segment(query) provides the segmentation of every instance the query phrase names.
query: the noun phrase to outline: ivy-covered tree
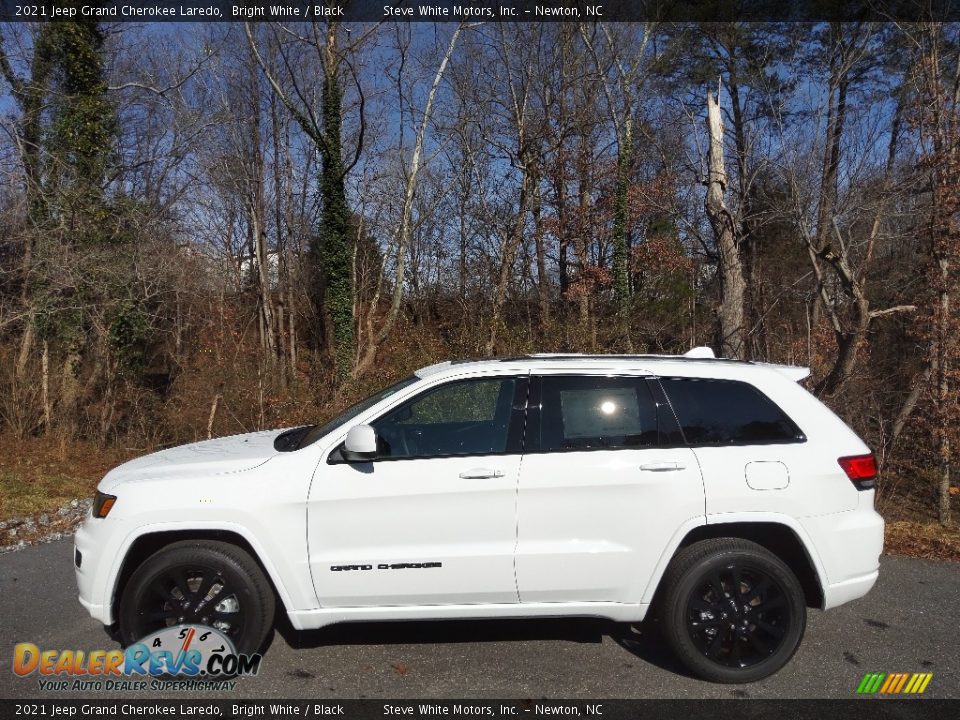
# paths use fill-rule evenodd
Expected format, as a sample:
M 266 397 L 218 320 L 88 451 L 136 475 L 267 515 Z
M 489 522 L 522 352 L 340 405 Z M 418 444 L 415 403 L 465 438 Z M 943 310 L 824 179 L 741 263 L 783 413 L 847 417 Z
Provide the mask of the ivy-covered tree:
M 322 207 L 316 241 L 311 248 L 316 271 L 321 280 L 321 294 L 319 305 L 327 310 L 332 327 L 333 353 L 337 379 L 341 382 L 348 377 L 353 365 L 355 352 L 355 340 L 352 266 L 353 236 L 350 230 L 351 213 L 347 203 L 345 185 L 346 170 L 343 159 L 342 136 L 343 95 L 341 87 L 336 25 L 332 24 L 327 35 L 328 39 L 324 54 L 321 111 L 323 136 L 319 144 L 321 159 L 320 184 Z
M 41 47 L 49 56 L 51 80 L 48 103 L 51 109 L 51 121 L 45 131 L 42 143 L 46 168 L 44 194 L 51 203 L 48 220 L 70 233 L 72 242 L 87 243 L 107 240 L 111 230 L 107 220 L 109 212 L 105 191 L 114 154 L 117 125 L 115 113 L 108 99 L 103 56 L 105 36 L 97 21 L 81 20 L 41 25 Z
M 150 316 L 137 284 L 131 281 L 138 238 L 134 229 L 137 205 L 111 191 L 118 172 L 117 144 L 118 122 L 106 79 L 106 33 L 97 21 L 82 19 L 38 25 L 35 36 L 29 78 L 19 78 L 5 54 L 0 55 L 0 68 L 11 87 L 20 112 L 18 125 L 28 218 L 23 229 L 23 304 L 27 310 L 17 368 L 23 380 L 32 357 L 40 354 L 43 427 L 49 432 L 55 405 L 57 424 L 70 437 L 80 431 L 83 400 L 109 394 L 118 378 L 135 376 L 152 335 Z M 59 382 L 51 382 L 55 367 L 59 367 Z
M 351 164 L 344 161 L 343 141 L 343 75 L 346 65 L 345 58 L 352 49 L 341 47 L 341 36 L 345 34 L 340 22 L 332 21 L 326 23 L 313 23 L 311 36 L 301 38 L 318 55 L 321 72 L 320 103 L 319 114 L 305 99 L 311 92 L 304 93 L 303 81 L 293 69 L 287 50 L 277 42 L 269 51 L 280 56 L 283 70 L 279 72 L 272 67 L 260 46 L 249 23 L 245 26 L 248 42 L 273 91 L 316 147 L 321 159 L 318 182 L 321 198 L 321 210 L 317 229 L 309 246 L 316 282 L 312 295 L 317 314 L 324 321 L 321 335 L 325 336 L 335 368 L 335 379 L 338 386 L 350 377 L 356 355 L 352 266 L 353 238 L 350 228 L 351 215 L 346 196 L 345 181 L 347 173 L 359 158 L 363 144 L 363 112 L 361 103 L 359 136 Z

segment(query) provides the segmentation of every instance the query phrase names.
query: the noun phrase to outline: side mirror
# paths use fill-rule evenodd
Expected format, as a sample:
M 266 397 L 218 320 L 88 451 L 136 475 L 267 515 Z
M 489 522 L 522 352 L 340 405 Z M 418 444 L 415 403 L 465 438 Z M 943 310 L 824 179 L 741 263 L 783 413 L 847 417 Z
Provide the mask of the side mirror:
M 366 462 L 371 460 L 377 455 L 377 442 L 375 430 L 369 425 L 357 425 L 349 429 L 346 437 L 342 454 L 348 462 Z

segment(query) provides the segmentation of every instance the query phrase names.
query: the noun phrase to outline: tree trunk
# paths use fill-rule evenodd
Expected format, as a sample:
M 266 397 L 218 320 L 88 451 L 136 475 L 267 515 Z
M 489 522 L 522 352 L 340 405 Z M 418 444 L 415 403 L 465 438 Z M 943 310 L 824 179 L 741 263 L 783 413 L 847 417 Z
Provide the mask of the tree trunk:
M 546 268 L 546 253 L 542 217 L 542 196 L 538 185 L 534 190 L 534 198 L 532 211 L 534 226 L 534 236 L 537 276 L 536 282 L 537 286 L 539 317 L 538 327 L 541 336 L 548 332 L 551 324 L 550 285 Z
M 262 345 L 269 363 L 273 364 L 276 360 L 276 331 L 271 298 L 271 286 L 269 268 L 269 260 L 266 243 L 266 233 L 263 227 L 259 210 L 255 210 L 251 215 L 254 236 L 255 258 L 258 273 L 257 280 L 258 302 L 262 325 Z
M 522 175 L 517 215 L 511 233 L 504 244 L 499 272 L 492 305 L 490 332 L 485 347 L 485 355 L 489 357 L 495 354 L 502 317 L 502 313 L 506 300 L 511 275 L 517 251 L 523 238 L 523 232 L 526 221 L 526 216 L 528 200 L 528 187 L 530 183 L 528 172 L 524 167 Z
M 844 250 L 839 230 L 836 230 L 837 240 L 841 247 L 836 253 L 829 245 L 814 253 L 813 262 L 823 261 L 832 267 L 843 289 L 844 294 L 850 298 L 852 320 L 842 325 L 835 310 L 830 309 L 836 341 L 838 346 L 837 356 L 829 373 L 815 386 L 816 395 L 834 395 L 852 375 L 859 349 L 865 339 L 870 326 L 871 317 L 868 298 L 864 292 L 862 283 L 850 266 Z
M 214 397 L 211 403 L 210 411 L 208 415 L 207 430 L 207 439 L 212 439 L 213 435 L 213 429 L 219 404 L 223 394 L 219 391 Z
M 945 257 L 940 257 L 938 261 L 940 276 L 940 287 L 938 291 L 934 350 L 937 362 L 935 369 L 936 377 L 936 396 L 937 414 L 940 420 L 937 424 L 936 437 L 938 459 L 937 486 L 938 493 L 937 504 L 938 520 L 942 526 L 947 527 L 952 521 L 950 491 L 952 468 L 951 425 L 949 404 L 958 402 L 956 397 L 951 397 L 950 388 L 950 366 L 951 354 L 948 350 L 951 321 L 950 313 L 949 262 Z
M 633 141 L 632 118 L 627 117 L 623 125 L 623 133 L 617 159 L 617 178 L 612 237 L 613 243 L 612 261 L 614 273 L 614 288 L 617 300 L 618 310 L 623 309 L 630 293 L 627 261 L 629 225 L 628 220 L 628 196 L 630 181 L 630 168 L 632 160 Z
M 296 378 L 297 360 L 297 340 L 296 313 L 292 305 L 288 315 L 289 329 L 289 357 L 291 377 L 292 379 Z
M 62 367 L 60 414 L 60 425 L 64 428 L 65 439 L 72 440 L 77 430 L 77 402 L 80 393 L 78 373 L 81 360 L 80 350 L 75 346 L 71 345 L 67 350 Z
M 271 136 L 273 152 L 273 214 L 275 229 L 275 253 L 277 278 L 278 300 L 276 311 L 276 331 L 277 345 L 275 351 L 280 363 L 280 376 L 282 387 L 286 387 L 288 379 L 285 326 L 284 317 L 284 301 L 289 282 L 286 258 L 286 236 L 285 229 L 289 233 L 289 227 L 285 225 L 284 210 L 284 201 L 293 177 L 287 176 L 287 184 L 284 183 L 284 167 L 288 162 L 289 152 L 281 141 L 281 122 L 276 94 L 270 93 L 270 110 Z
M 19 380 L 23 378 L 26 371 L 27 365 L 33 345 L 34 329 L 34 320 L 32 311 L 28 316 L 21 339 L 20 348 L 16 365 L 15 377 Z
M 49 434 L 51 431 L 51 422 L 52 412 L 49 394 L 49 348 L 48 343 L 45 339 L 42 344 L 41 367 L 41 396 L 43 408 L 43 418 L 44 434 Z
M 633 119 L 628 115 L 624 120 L 617 161 L 617 182 L 613 226 L 613 247 L 612 258 L 618 334 L 626 352 L 633 350 L 629 332 L 630 320 L 630 288 L 628 266 L 629 239 L 628 198 L 633 150 Z
M 910 385 L 910 391 L 897 414 L 891 427 L 891 431 L 887 440 L 881 463 L 881 471 L 894 451 L 897 441 L 905 428 L 907 422 L 916 408 L 922 394 L 925 384 L 929 381 L 930 369 L 926 368 L 915 376 Z
M 721 294 L 719 316 L 721 354 L 725 357 L 742 359 L 744 354 L 744 301 L 745 285 L 734 221 L 724 202 L 727 179 L 724 165 L 723 142 L 723 124 L 718 101 L 707 91 L 708 129 L 710 144 L 708 160 L 708 177 L 705 204 L 706 212 L 713 230 L 719 257 L 719 271 L 721 283 Z

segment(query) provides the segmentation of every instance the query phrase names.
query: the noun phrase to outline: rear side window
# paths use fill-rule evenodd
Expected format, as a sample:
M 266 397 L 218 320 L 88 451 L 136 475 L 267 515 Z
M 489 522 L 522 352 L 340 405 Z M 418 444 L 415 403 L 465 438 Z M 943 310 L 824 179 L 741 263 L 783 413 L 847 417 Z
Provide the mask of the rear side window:
M 622 377 L 571 376 L 543 376 L 541 380 L 541 398 L 539 450 L 545 452 L 568 450 L 635 448 L 656 446 L 658 441 L 657 412 L 644 378 Z
M 678 419 L 687 442 L 691 445 L 741 445 L 804 442 L 806 438 L 797 426 L 778 406 L 752 385 L 743 382 L 723 380 L 683 378 L 662 378 L 661 383 Z

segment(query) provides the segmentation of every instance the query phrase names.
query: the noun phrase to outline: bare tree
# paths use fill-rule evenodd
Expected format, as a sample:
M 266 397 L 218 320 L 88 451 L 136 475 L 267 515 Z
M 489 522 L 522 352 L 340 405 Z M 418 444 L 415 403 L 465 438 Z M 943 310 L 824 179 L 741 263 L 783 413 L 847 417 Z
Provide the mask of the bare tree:
M 724 129 L 718 101 L 709 90 L 707 96 L 707 121 L 709 140 L 707 189 L 705 207 L 713 232 L 719 256 L 719 271 L 721 286 L 721 295 L 719 311 L 720 342 L 722 354 L 726 357 L 742 359 L 744 351 L 744 301 L 745 285 L 737 238 L 736 223 L 724 200 L 727 183 L 724 161 Z
M 453 32 L 431 83 L 423 108 L 408 166 L 405 173 L 405 184 L 401 214 L 396 234 L 397 244 L 394 285 L 390 308 L 378 331 L 368 339 L 368 344 L 353 372 L 354 376 L 363 375 L 375 361 L 377 351 L 393 330 L 399 313 L 403 297 L 407 250 L 410 244 L 413 227 L 413 209 L 423 157 L 425 137 L 431 118 L 437 93 L 464 26 L 461 22 Z M 371 313 L 376 309 L 375 301 Z

